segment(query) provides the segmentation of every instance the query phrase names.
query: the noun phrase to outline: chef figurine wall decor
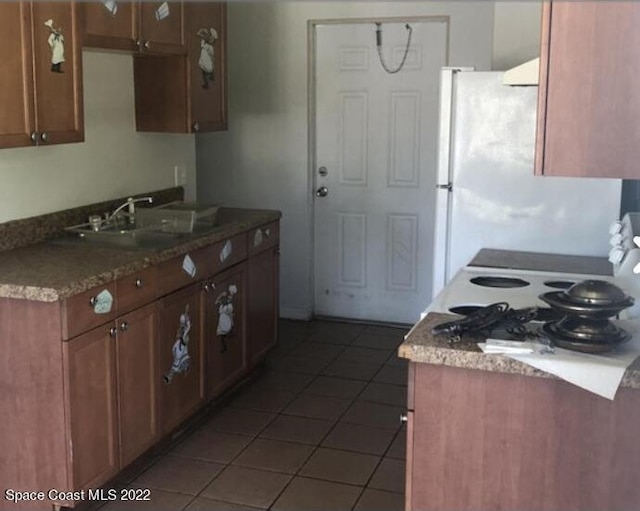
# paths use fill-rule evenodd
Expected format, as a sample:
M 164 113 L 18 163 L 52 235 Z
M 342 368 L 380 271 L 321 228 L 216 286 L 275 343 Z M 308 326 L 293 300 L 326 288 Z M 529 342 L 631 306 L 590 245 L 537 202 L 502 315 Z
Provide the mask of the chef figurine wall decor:
M 200 45 L 201 49 L 198 64 L 201 70 L 203 82 L 202 86 L 205 90 L 209 88 L 209 83 L 215 81 L 214 49 L 214 45 L 218 38 L 218 32 L 213 28 L 201 28 L 197 31 L 197 35 L 200 39 Z
M 173 362 L 169 371 L 164 376 L 165 383 L 169 384 L 175 375 L 181 373 L 188 371 L 190 367 L 190 358 L 188 350 L 189 338 L 189 334 L 191 327 L 191 323 L 189 315 L 189 304 L 186 304 L 184 313 L 181 314 L 175 342 L 172 348 Z
M 54 25 L 53 19 L 49 19 L 43 24 L 50 29 L 50 34 L 47 41 L 52 51 L 51 64 L 51 72 L 62 73 L 61 64 L 65 62 L 64 53 L 64 38 L 61 27 L 55 28 Z
M 234 314 L 233 299 L 237 291 L 237 286 L 232 284 L 223 292 L 216 298 L 215 304 L 218 309 L 218 323 L 216 333 L 221 339 L 222 346 L 220 352 L 223 353 L 227 351 L 227 337 L 232 331 L 234 327 Z

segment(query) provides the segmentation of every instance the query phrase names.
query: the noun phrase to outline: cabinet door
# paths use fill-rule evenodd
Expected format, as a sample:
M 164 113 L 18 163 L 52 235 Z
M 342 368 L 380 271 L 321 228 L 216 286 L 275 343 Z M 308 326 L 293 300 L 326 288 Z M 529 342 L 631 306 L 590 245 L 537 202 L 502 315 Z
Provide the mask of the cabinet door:
M 255 365 L 265 356 L 266 352 L 276 344 L 277 338 L 278 306 L 278 248 L 271 248 L 251 257 L 248 262 L 248 319 L 247 326 L 248 330 L 247 339 L 250 365 Z
M 32 144 L 31 135 L 35 130 L 33 82 L 30 18 L 30 4 L 25 2 L 0 2 L 0 26 L 5 39 L 5 47 L 4 68 L 0 76 L 0 147 L 6 147 L 27 146 Z
M 84 29 L 83 46 L 130 51 L 136 50 L 137 28 L 137 4 L 129 2 L 116 1 L 110 2 L 84 2 L 82 6 L 84 22 Z
M 158 313 L 159 317 L 159 359 L 160 403 L 162 429 L 165 433 L 172 430 L 190 415 L 195 412 L 204 400 L 205 395 L 204 391 L 203 368 L 204 361 L 201 328 L 201 296 L 200 285 L 196 284 L 166 297 L 161 301 Z
M 120 436 L 120 464 L 123 468 L 150 447 L 158 439 L 160 431 L 157 416 L 157 390 L 159 386 L 156 354 L 156 324 L 155 303 L 118 318 L 117 323 L 118 331 L 116 349 Z
M 185 54 L 185 49 L 183 34 L 183 7 L 182 2 L 152 1 L 142 1 L 140 5 L 140 37 L 143 51 L 166 54 Z
M 111 336 L 110 329 L 114 324 L 108 323 L 62 344 L 63 348 L 65 368 L 67 401 L 69 405 L 70 443 L 69 455 L 73 478 L 72 486 L 75 490 L 98 487 L 117 473 L 119 465 L 118 456 L 117 412 L 116 405 L 115 338 Z
M 640 137 L 640 96 L 637 92 L 640 81 L 640 30 L 640 2 L 544 2 L 542 32 L 536 154 L 536 174 L 552 175 L 629 178 L 638 179 L 640 175 L 637 164 L 638 156 L 637 142 Z
M 36 110 L 36 130 L 39 134 L 38 144 L 50 144 L 84 141 L 83 122 L 81 43 L 78 30 L 77 7 L 73 2 L 36 2 L 32 3 L 33 50 L 35 76 Z
M 185 20 L 185 38 L 188 50 L 188 91 L 190 102 L 191 131 L 197 131 L 227 130 L 227 100 L 226 55 L 226 3 L 193 2 L 186 5 Z
M 207 344 L 207 377 L 208 397 L 213 398 L 237 381 L 242 377 L 246 369 L 245 346 L 245 312 L 246 308 L 245 295 L 246 264 L 242 263 L 213 278 L 213 285 L 206 295 L 205 305 L 206 323 L 207 332 L 205 336 Z

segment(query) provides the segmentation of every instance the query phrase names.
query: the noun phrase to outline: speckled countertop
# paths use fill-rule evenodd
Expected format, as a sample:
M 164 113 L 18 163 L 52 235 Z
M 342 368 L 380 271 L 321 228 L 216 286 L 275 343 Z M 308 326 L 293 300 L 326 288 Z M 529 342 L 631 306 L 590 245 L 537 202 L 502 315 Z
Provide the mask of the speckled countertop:
M 494 354 L 484 354 L 475 343 L 485 341 L 482 337 L 464 336 L 460 342 L 450 344 L 445 336 L 435 336 L 430 332 L 435 325 L 460 318 L 456 315 L 437 313 L 429 313 L 425 318 L 414 326 L 405 339 L 398 351 L 399 356 L 415 362 L 454 367 L 487 371 L 557 379 L 555 376 L 505 356 Z M 628 368 L 621 383 L 622 387 L 640 389 L 640 357 Z
M 64 244 L 52 242 L 44 242 L 0 252 L 0 297 L 24 299 L 51 302 L 66 298 L 133 273 L 145 268 L 181 255 L 280 218 L 280 212 L 271 210 L 256 210 L 229 208 L 220 208 L 218 215 L 218 227 L 206 234 L 190 237 L 167 249 L 146 251 L 138 249 L 133 250 L 111 247 L 105 248 L 82 243 Z

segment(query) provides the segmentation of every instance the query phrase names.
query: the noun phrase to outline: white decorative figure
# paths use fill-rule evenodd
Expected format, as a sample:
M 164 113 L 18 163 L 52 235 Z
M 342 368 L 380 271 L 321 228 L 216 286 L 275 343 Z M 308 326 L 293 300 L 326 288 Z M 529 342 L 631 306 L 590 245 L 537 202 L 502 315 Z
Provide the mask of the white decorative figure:
M 173 363 L 168 373 L 164 374 L 164 379 L 167 384 L 171 383 L 174 375 L 188 371 L 190 367 L 190 358 L 188 350 L 189 338 L 189 332 L 191 328 L 191 322 L 188 314 L 189 306 L 188 303 L 185 308 L 185 312 L 180 317 L 180 322 L 176 336 L 176 340 L 172 347 Z
M 62 73 L 61 64 L 65 62 L 64 53 L 64 38 L 61 27 L 55 28 L 53 25 L 53 19 L 49 19 L 43 24 L 48 27 L 51 32 L 48 39 L 48 43 L 52 51 L 51 63 L 52 61 L 51 72 Z
M 233 299 L 237 291 L 237 286 L 233 284 L 229 286 L 227 291 L 225 291 L 218 296 L 215 303 L 218 308 L 218 323 L 216 331 L 217 336 L 221 337 L 222 346 L 220 352 L 223 353 L 227 351 L 227 341 L 226 336 L 231 333 L 234 327 L 234 312 Z
M 203 83 L 202 87 L 205 89 L 209 89 L 209 83 L 215 81 L 214 49 L 214 45 L 218 38 L 218 34 L 216 30 L 212 28 L 202 28 L 197 31 L 197 35 L 201 40 L 200 44 L 201 48 L 198 64 L 202 72 Z

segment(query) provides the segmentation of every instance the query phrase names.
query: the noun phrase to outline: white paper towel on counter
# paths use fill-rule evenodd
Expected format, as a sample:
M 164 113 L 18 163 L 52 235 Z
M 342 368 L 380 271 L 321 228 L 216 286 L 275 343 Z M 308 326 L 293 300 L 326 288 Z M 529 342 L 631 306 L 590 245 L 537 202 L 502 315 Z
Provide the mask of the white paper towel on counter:
M 535 353 L 523 355 L 517 354 L 504 354 L 509 357 L 554 375 L 575 385 L 606 398 L 613 400 L 627 367 L 640 355 L 640 331 L 637 321 L 619 321 L 614 322 L 632 335 L 631 340 L 619 346 L 612 352 L 594 355 L 556 348 L 554 354 L 543 354 Z

